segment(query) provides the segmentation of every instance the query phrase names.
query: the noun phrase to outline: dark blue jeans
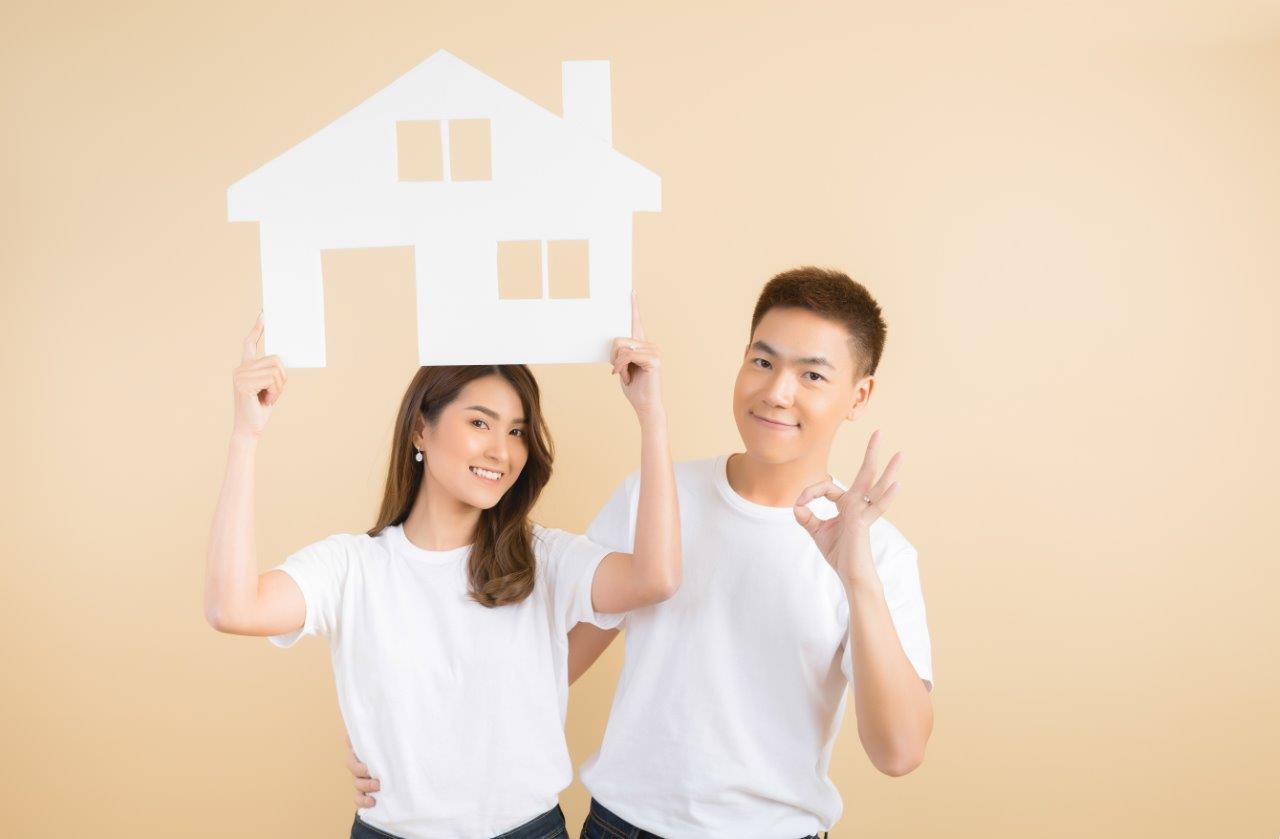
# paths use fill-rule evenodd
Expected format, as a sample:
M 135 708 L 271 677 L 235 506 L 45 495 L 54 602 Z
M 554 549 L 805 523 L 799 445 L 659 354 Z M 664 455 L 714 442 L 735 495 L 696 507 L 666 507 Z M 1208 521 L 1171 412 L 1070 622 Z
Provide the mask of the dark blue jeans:
M 580 839 L 662 839 L 662 837 L 636 827 L 606 808 L 592 798 L 589 812 L 581 830 Z M 803 839 L 819 839 L 815 835 Z M 828 836 L 824 832 L 823 837 Z
M 492 839 L 562 839 L 569 839 L 562 809 L 558 805 L 552 809 L 517 827 Z M 351 839 L 399 839 L 401 838 L 368 824 L 359 818 L 357 813 L 351 829 Z

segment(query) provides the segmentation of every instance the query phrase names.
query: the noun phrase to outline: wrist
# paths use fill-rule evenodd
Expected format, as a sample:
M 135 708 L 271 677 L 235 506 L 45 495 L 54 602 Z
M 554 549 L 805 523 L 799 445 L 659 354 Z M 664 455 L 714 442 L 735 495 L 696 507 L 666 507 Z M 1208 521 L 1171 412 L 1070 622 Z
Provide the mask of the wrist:
M 250 431 L 239 429 L 235 429 L 231 435 L 230 446 L 233 449 L 250 451 L 255 450 L 260 438 L 260 434 Z
M 651 407 L 636 410 L 636 415 L 639 422 L 642 427 L 665 427 L 667 420 L 665 409 L 662 405 Z
M 864 598 L 868 596 L 873 596 L 883 597 L 883 585 L 877 574 L 873 568 L 866 571 L 860 570 L 841 574 L 841 578 L 847 596 L 851 602 L 858 598 Z

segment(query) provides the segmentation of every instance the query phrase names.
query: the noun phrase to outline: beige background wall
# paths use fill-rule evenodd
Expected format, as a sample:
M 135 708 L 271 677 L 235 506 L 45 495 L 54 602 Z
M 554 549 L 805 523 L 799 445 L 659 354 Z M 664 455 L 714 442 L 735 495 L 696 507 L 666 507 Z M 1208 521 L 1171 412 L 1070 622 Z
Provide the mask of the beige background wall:
M 4 371 L 0 709 L 4 835 L 344 836 L 353 808 L 326 648 L 314 640 L 286 654 L 262 641 L 215 635 L 200 614 L 204 549 L 231 420 L 229 374 L 260 300 L 256 227 L 226 223 L 225 187 L 443 47 L 557 112 L 562 58 L 612 59 L 616 147 L 662 175 L 664 212 L 635 220 L 635 275 L 651 334 L 664 343 L 676 456 L 706 457 L 738 446 L 728 402 L 754 294 L 771 273 L 803 262 L 840 266 L 872 287 L 886 309 L 891 334 L 871 412 L 841 436 L 832 468 L 849 476 L 872 427 L 908 456 L 892 519 L 919 548 L 937 669 L 936 728 L 924 766 L 900 780 L 878 775 L 860 750 L 850 710 L 832 768 L 847 805 L 837 836 L 1277 836 L 1280 741 L 1274 485 L 1280 192 L 1280 11 L 1262 3 L 884 4 L 454 4 L 25 4 L 0 11 L 0 264 Z M 395 404 L 414 366 L 410 252 L 329 253 L 329 369 L 295 372 L 262 447 L 258 485 L 262 565 L 328 532 L 366 529 L 374 515 Z M 538 369 L 559 451 L 558 473 L 539 511 L 544 522 L 579 529 L 636 461 L 633 420 L 604 366 Z M 578 762 L 599 742 L 620 660 L 619 643 L 573 691 L 568 734 Z M 576 833 L 587 799 L 577 783 L 562 797 Z

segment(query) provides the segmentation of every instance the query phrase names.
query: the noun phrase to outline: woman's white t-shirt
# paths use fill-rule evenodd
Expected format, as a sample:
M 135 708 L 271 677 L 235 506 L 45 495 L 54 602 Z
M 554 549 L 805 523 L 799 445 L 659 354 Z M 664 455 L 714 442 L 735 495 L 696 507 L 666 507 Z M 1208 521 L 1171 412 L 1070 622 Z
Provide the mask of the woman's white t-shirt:
M 470 598 L 466 571 L 470 547 L 431 552 L 412 545 L 399 526 L 385 528 L 378 536 L 334 535 L 298 551 L 277 567 L 297 582 L 307 605 L 302 629 L 269 639 L 284 648 L 313 633 L 328 639 L 342 715 L 356 753 L 380 782 L 376 806 L 358 811 L 364 822 L 407 839 L 497 836 L 556 806 L 558 795 L 573 779 L 564 733 L 568 697 L 567 632 L 580 621 L 612 629 L 624 616 L 595 613 L 591 601 L 591 585 L 597 565 L 610 550 L 578 535 L 535 525 L 536 586 L 520 603 L 487 609 Z

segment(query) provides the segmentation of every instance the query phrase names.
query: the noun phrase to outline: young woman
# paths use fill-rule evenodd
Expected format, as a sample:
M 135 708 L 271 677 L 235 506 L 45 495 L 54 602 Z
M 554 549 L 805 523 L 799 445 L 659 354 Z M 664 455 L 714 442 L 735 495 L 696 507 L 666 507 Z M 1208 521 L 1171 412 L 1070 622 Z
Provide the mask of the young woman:
M 633 313 L 633 337 L 615 340 L 611 362 L 641 425 L 641 483 L 634 554 L 610 552 L 581 536 L 531 523 L 528 515 L 551 474 L 552 447 L 540 409 L 538 384 L 524 365 L 419 368 L 404 396 L 396 422 L 387 484 L 377 522 L 367 534 L 341 534 L 313 543 L 265 574 L 257 572 L 253 508 L 254 463 L 258 442 L 287 380 L 278 357 L 258 358 L 261 318 L 244 342 L 242 363 L 234 372 L 235 419 L 226 474 L 210 539 L 205 592 L 206 619 L 221 632 L 266 637 L 285 648 L 307 633 L 322 635 L 330 645 L 341 711 L 353 746 L 381 782 L 376 812 L 355 815 L 352 837 L 548 839 L 567 835 L 556 797 L 573 779 L 563 731 L 571 662 L 568 632 L 578 621 L 613 628 L 629 610 L 659 602 L 673 595 L 681 576 L 679 520 L 659 379 L 659 350 L 646 340 Z

